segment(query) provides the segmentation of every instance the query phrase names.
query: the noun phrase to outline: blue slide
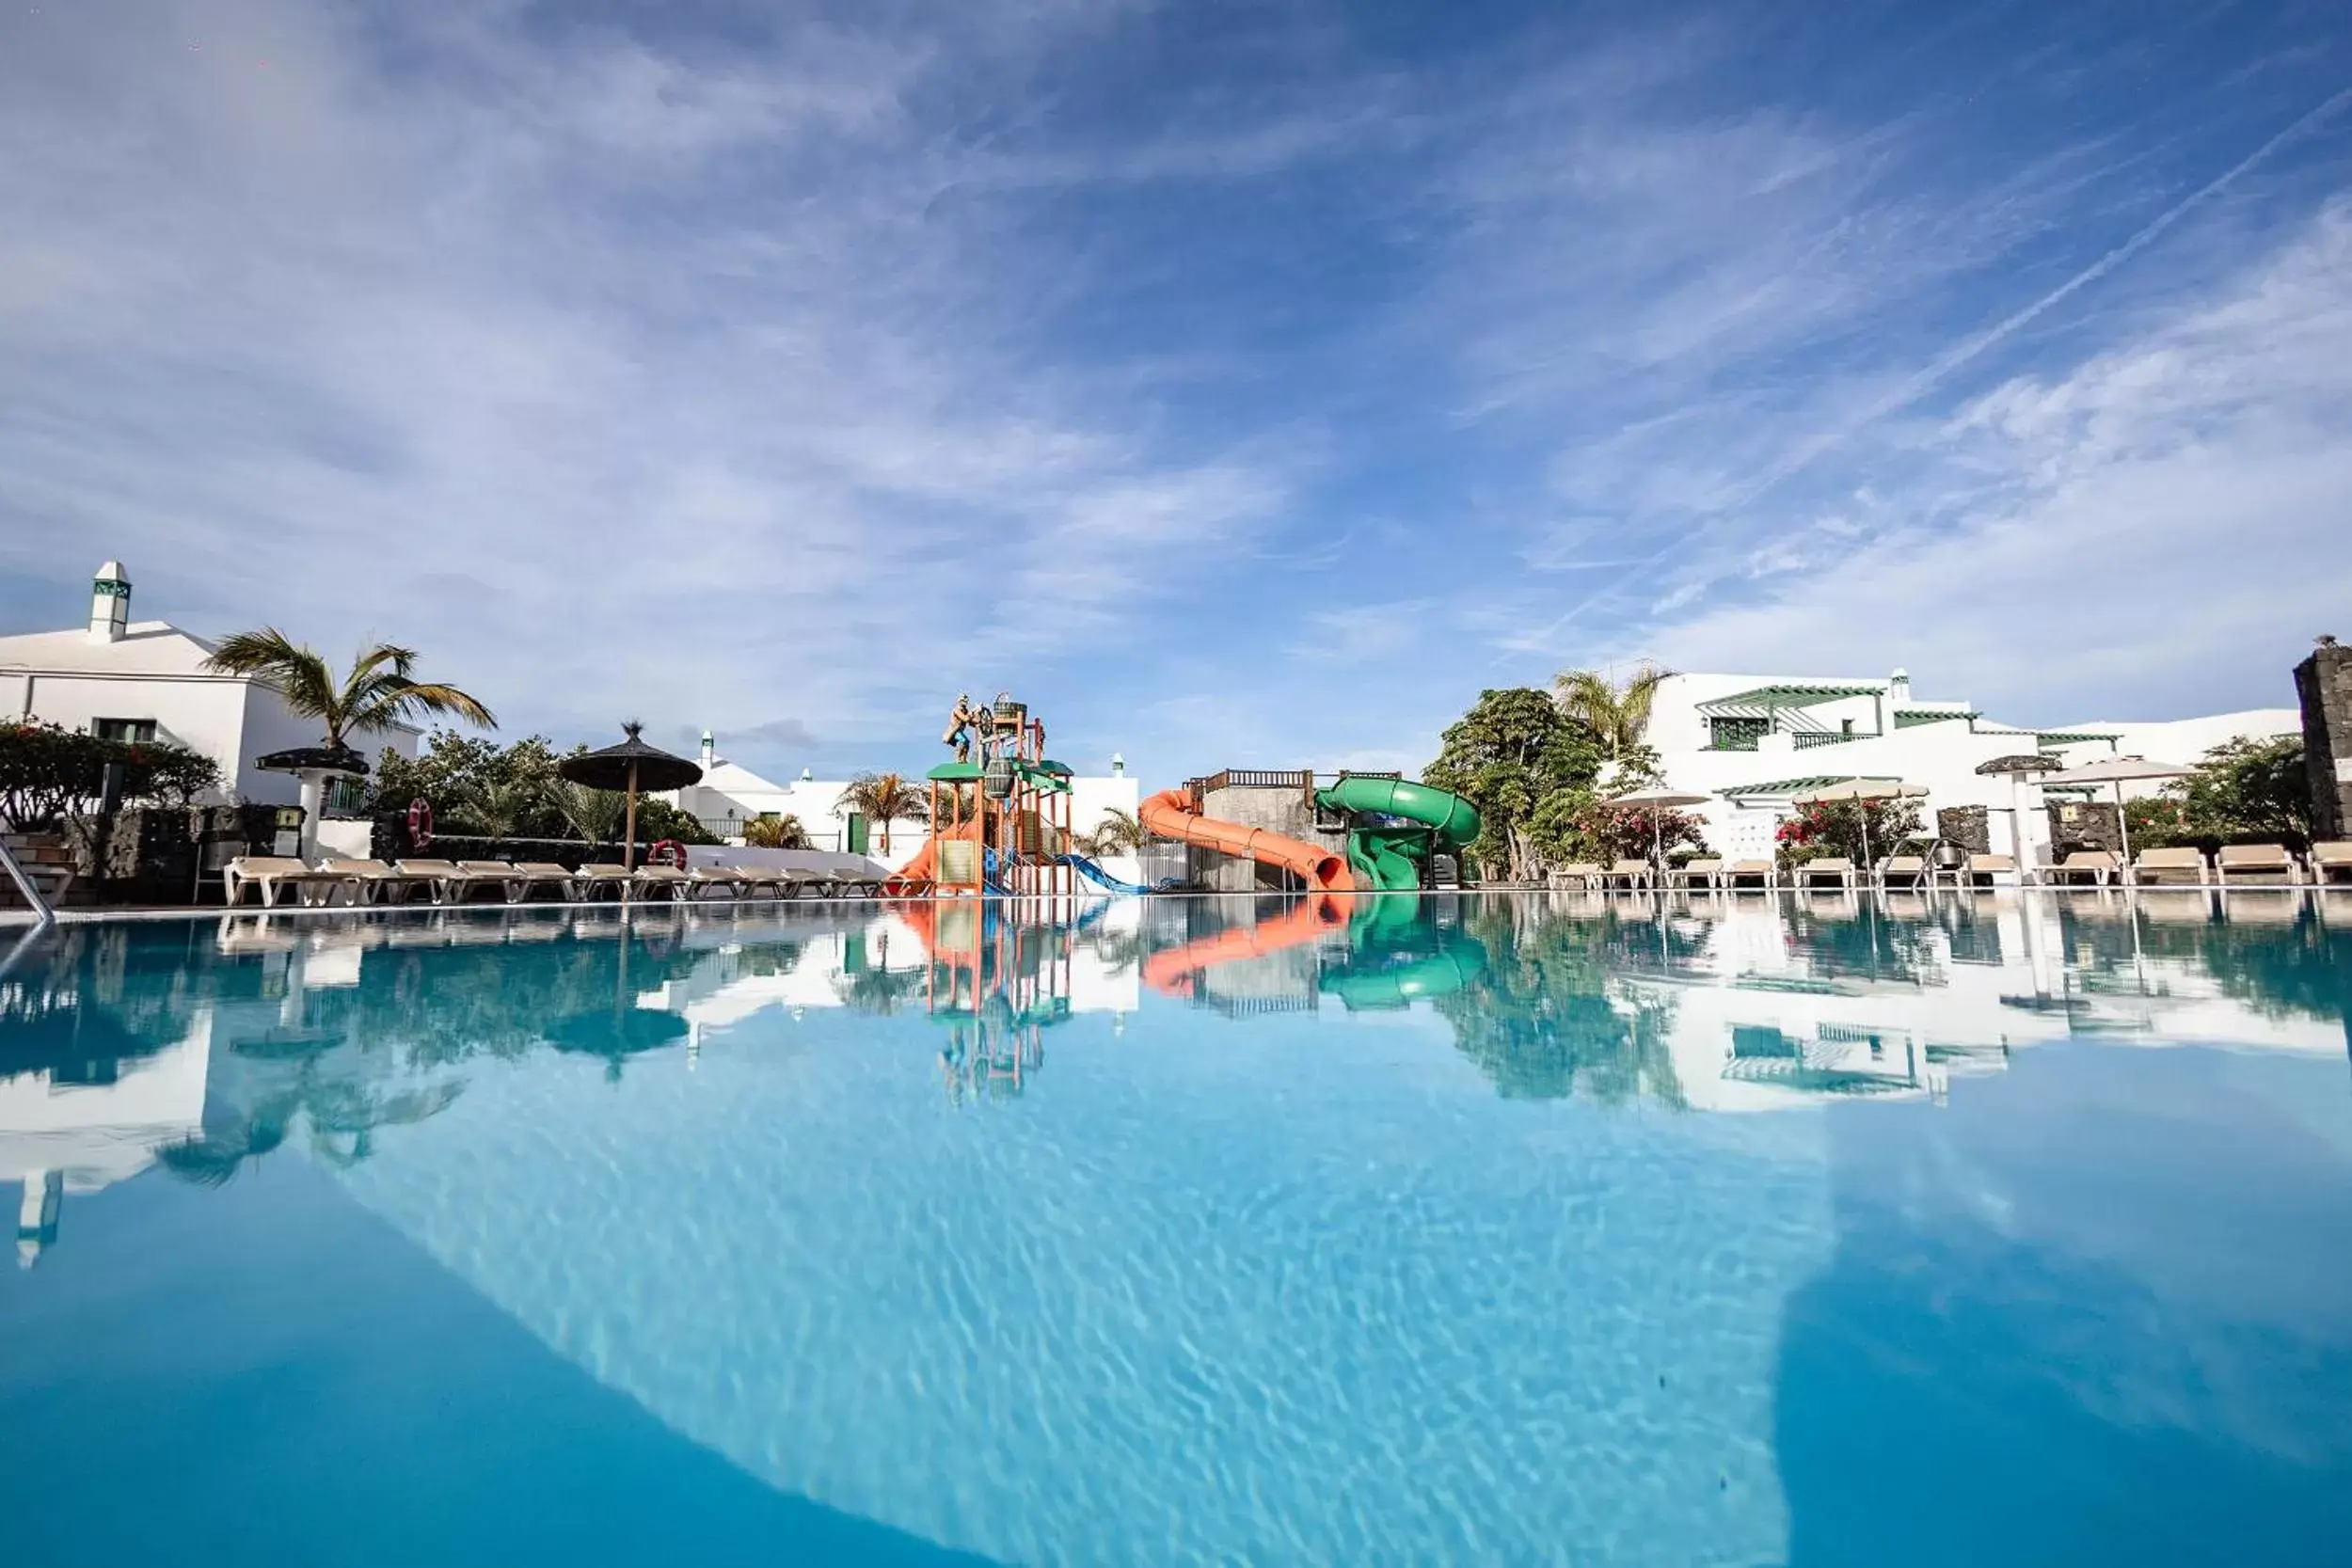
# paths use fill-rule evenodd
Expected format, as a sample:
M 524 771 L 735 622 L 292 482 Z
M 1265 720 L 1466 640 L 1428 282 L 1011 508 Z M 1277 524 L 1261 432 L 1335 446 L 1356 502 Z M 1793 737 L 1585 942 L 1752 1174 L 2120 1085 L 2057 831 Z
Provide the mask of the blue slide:
M 1159 891 L 1152 886 L 1126 882 L 1111 876 L 1092 859 L 1076 853 L 1067 853 L 1061 859 L 1082 876 L 1106 890 L 1122 895 L 1140 895 Z M 1172 885 L 1178 879 L 1169 879 L 1162 885 Z

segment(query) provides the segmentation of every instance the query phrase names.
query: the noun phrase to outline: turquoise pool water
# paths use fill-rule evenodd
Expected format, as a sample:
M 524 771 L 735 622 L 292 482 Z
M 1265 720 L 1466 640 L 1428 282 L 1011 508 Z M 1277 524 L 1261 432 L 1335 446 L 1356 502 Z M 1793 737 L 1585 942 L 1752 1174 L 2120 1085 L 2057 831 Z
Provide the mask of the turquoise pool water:
M 2327 1563 L 2352 1554 L 2352 897 L 2239 893 L 1783 902 L 1583 896 L 1107 902 L 1050 921 L 850 909 L 602 910 L 307 915 L 83 925 L 24 942 L 0 976 L 0 1198 L 21 1197 L 17 1269 L 0 1271 L 0 1509 L 9 1565 L 277 1562 Z

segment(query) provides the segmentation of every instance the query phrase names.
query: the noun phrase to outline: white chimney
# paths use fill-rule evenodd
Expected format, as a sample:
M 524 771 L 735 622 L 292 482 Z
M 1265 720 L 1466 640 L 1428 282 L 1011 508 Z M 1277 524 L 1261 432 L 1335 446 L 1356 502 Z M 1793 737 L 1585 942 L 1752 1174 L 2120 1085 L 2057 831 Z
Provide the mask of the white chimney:
M 1124 767 L 1123 756 L 1120 753 L 1114 752 L 1111 761 L 1111 771 L 1113 777 L 1121 777 L 1124 773 Z
M 1886 695 L 1890 708 L 1907 705 L 1912 700 L 1910 679 L 1906 670 L 1899 668 L 1892 672 Z
M 699 764 L 707 774 L 713 767 L 715 760 L 715 747 L 713 734 L 706 728 L 700 736 Z
M 110 643 L 121 641 L 127 632 L 129 601 L 132 586 L 120 562 L 111 560 L 101 566 L 94 579 L 87 632 L 90 641 Z

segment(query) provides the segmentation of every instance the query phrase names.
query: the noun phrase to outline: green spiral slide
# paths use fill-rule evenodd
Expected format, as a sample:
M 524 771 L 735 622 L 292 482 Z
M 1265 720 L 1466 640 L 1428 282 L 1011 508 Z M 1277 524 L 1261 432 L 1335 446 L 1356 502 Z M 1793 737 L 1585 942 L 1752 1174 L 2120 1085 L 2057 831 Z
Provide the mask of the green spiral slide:
M 1328 813 L 1392 820 L 1355 823 L 1348 833 L 1347 857 L 1350 866 L 1369 888 L 1377 891 L 1412 891 L 1422 886 L 1422 867 L 1433 852 L 1457 853 L 1478 836 L 1481 821 L 1471 802 L 1448 791 L 1405 780 L 1371 777 L 1342 777 L 1334 785 L 1316 791 L 1317 808 Z

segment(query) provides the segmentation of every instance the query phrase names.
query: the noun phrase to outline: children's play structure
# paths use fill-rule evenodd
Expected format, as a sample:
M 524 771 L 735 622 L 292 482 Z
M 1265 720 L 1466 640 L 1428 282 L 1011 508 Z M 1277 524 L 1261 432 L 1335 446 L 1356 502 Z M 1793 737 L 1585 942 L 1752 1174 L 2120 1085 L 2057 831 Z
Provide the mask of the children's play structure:
M 1228 770 L 1154 795 L 1140 802 L 1140 824 L 1153 835 L 1190 847 L 1186 876 L 1176 880 L 1216 891 L 1299 890 L 1321 894 L 1406 891 L 1459 885 L 1459 856 L 1481 831 L 1477 811 L 1460 796 L 1394 775 L 1342 773 L 1326 783 L 1311 771 Z M 1112 893 L 1153 891 L 1115 878 L 1072 845 L 1071 768 L 1045 755 L 1045 725 L 1009 691 L 976 708 L 968 694 L 959 696 L 941 739 L 955 755 L 928 773 L 931 838 L 884 886 L 899 895 L 1068 896 L 1082 879 Z

